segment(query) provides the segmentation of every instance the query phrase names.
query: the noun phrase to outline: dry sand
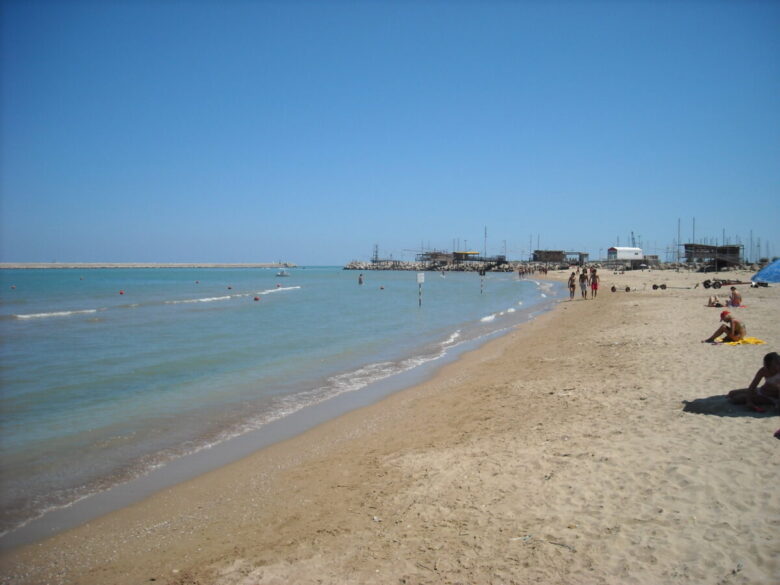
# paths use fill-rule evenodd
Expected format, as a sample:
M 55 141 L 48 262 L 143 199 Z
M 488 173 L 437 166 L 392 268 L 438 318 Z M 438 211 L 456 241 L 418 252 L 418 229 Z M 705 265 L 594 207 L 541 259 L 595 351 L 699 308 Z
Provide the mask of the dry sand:
M 265 584 L 438 583 L 488 584 L 531 583 L 640 583 L 775 584 L 780 582 L 780 441 L 772 437 L 780 419 L 725 404 L 724 392 L 748 385 L 766 352 L 777 350 L 780 333 L 780 286 L 756 289 L 741 286 L 747 308 L 735 310 L 748 326 L 748 334 L 768 341 L 766 345 L 728 347 L 700 343 L 717 327 L 719 310 L 703 306 L 711 291 L 690 288 L 704 275 L 667 272 L 645 272 L 620 276 L 604 273 L 598 300 L 561 302 L 557 309 L 447 366 L 430 381 L 321 426 L 298 437 L 49 540 L 2 556 L 2 583 L 138 584 L 143 583 L 245 585 Z M 637 290 L 610 294 L 610 285 Z M 654 291 L 650 285 L 664 282 L 671 288 Z

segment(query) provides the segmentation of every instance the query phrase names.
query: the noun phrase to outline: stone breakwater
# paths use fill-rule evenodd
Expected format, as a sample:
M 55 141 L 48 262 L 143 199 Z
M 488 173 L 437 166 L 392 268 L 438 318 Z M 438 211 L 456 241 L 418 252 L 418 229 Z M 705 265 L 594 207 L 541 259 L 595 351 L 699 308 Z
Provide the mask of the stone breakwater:
M 424 262 L 406 262 L 402 261 L 384 262 L 377 263 L 369 262 L 352 261 L 342 268 L 348 270 L 368 271 L 377 270 L 397 270 L 420 271 L 447 271 L 470 272 L 478 272 L 483 270 L 494 272 L 513 272 L 518 270 L 522 266 L 527 269 L 534 266 L 524 263 L 510 263 L 497 266 L 493 263 L 483 262 L 467 262 L 455 264 L 435 264 Z
M 445 264 L 426 262 L 392 261 L 379 262 L 361 261 L 352 261 L 343 267 L 344 270 L 372 271 L 381 270 L 438 271 L 477 272 L 484 270 L 491 272 L 514 272 L 533 273 L 545 270 L 575 270 L 574 266 L 566 264 L 559 265 L 546 263 L 513 261 L 498 266 L 490 262 L 468 262 Z M 645 268 L 649 271 L 706 272 L 714 274 L 707 266 L 700 264 L 668 263 Z M 588 263 L 587 267 L 594 267 L 603 271 L 631 271 L 630 267 L 614 262 L 596 262 Z M 758 271 L 763 266 L 756 264 L 746 264 L 735 269 Z

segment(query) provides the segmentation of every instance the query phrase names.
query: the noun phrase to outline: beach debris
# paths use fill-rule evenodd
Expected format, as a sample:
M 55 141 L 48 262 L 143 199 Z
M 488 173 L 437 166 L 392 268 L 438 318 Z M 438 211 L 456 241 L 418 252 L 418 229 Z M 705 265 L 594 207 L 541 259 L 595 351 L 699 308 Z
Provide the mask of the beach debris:
M 373 518 L 372 518 L 374 522 L 378 523 L 382 522 L 382 519 L 377 516 L 373 516 Z
M 672 286 L 669 286 L 665 284 L 657 285 L 658 284 L 653 284 L 652 286 L 653 290 L 661 289 L 662 290 L 666 290 L 667 288 L 671 289 L 686 290 L 690 290 L 697 287 Z
M 745 282 L 745 281 L 729 279 L 712 279 L 714 280 L 707 279 L 701 283 L 706 288 L 713 288 L 718 289 L 725 285 L 749 285 L 753 283 L 750 281 Z
M 516 541 L 521 540 L 525 542 L 529 541 L 529 540 L 533 539 L 533 535 L 529 534 L 521 537 L 516 537 L 510 538 L 510 541 Z
M 576 552 L 576 547 L 564 543 L 537 538 L 535 540 L 539 542 L 546 543 L 561 547 L 571 551 L 572 552 Z M 529 534 L 521 537 L 516 537 L 510 538 L 510 541 L 518 541 L 528 542 L 534 540 L 534 536 Z
M 573 546 L 563 543 L 556 542 L 547 540 L 549 541 L 542 541 L 553 545 L 565 548 L 571 551 L 572 552 L 576 552 L 576 548 Z

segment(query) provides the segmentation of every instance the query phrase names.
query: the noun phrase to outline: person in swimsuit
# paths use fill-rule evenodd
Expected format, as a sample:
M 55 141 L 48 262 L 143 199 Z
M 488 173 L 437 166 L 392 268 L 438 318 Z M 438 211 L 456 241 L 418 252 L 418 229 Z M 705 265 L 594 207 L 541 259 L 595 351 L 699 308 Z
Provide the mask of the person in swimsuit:
M 733 307 L 740 307 L 742 304 L 742 299 L 741 294 L 737 291 L 736 287 L 732 286 L 730 290 L 731 292 L 727 301 L 727 304 Z
M 596 298 L 599 286 L 600 278 L 595 268 L 593 268 L 590 280 L 592 298 Z
M 583 270 L 579 277 L 579 281 L 581 293 L 583 299 L 587 299 L 588 279 L 588 273 L 586 269 Z
M 575 293 L 576 289 L 575 274 L 576 273 L 572 272 L 568 280 L 568 285 L 570 293 L 570 300 L 573 300 Z
M 725 337 L 718 341 L 727 342 L 741 341 L 746 335 L 746 329 L 743 323 L 733 318 L 729 311 L 722 311 L 720 315 L 720 321 L 724 323 L 708 338 L 701 342 L 712 343 L 724 333 Z
M 772 352 L 765 355 L 763 359 L 763 367 L 758 370 L 751 383 L 747 389 L 732 390 L 727 395 L 730 402 L 734 404 L 744 404 L 749 408 L 763 412 L 767 408 L 780 408 L 780 354 Z M 758 387 L 762 379 L 766 381 L 763 386 Z
M 712 295 L 714 296 L 710 296 L 707 305 L 709 307 L 723 307 L 723 303 L 720 300 L 717 295 Z

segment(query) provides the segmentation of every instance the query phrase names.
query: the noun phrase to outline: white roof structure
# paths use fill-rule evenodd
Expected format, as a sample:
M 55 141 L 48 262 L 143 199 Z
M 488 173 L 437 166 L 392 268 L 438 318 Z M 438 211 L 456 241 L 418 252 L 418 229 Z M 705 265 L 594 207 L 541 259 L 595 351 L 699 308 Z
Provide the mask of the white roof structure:
M 641 248 L 629 247 L 612 247 L 607 250 L 608 254 L 608 259 L 623 260 L 639 260 L 643 258 L 644 254 Z

